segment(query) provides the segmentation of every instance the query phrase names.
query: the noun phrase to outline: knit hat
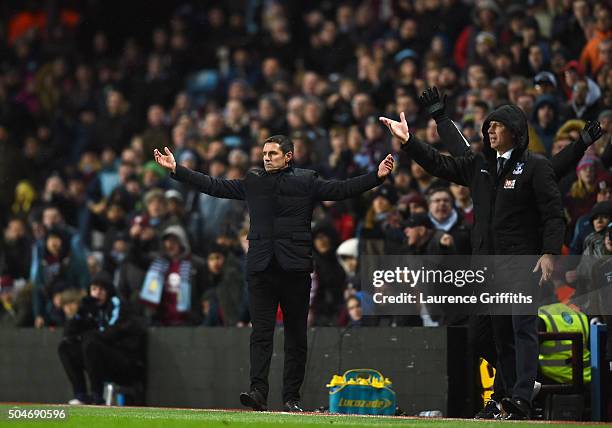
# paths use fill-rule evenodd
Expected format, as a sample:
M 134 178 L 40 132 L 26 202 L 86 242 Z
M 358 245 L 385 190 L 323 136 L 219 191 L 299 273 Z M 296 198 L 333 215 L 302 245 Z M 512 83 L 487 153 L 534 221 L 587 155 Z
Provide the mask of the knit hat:
M 603 202 L 596 203 L 593 207 L 590 213 L 590 220 L 591 222 L 597 217 L 602 215 L 607 216 L 612 218 L 612 201 L 601 201 Z
M 582 158 L 579 162 L 576 168 L 576 170 L 577 174 L 580 170 L 589 166 L 596 166 L 598 159 L 597 157 L 590 155 L 586 155 L 582 157 Z
M 90 286 L 93 285 L 99 286 L 106 289 L 108 296 L 113 295 L 115 290 L 111 274 L 105 271 L 100 271 L 94 275 L 90 283 Z

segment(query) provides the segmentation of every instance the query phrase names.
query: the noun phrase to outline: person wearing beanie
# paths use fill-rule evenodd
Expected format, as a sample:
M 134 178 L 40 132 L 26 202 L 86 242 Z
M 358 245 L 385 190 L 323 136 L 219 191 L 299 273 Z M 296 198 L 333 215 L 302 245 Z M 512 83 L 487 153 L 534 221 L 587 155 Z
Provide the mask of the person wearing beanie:
M 410 133 L 404 114 L 400 113 L 400 122 L 383 117 L 379 118 L 389 129 L 392 135 L 400 141 L 403 149 L 430 174 L 470 188 L 474 202 L 474 223 L 472 233 L 472 253 L 478 255 L 539 255 L 535 268 L 513 266 L 511 275 L 502 272 L 495 276 L 495 285 L 507 289 L 518 286 L 532 288 L 537 287 L 538 278 L 531 271 L 540 271 L 539 283 L 551 280 L 554 264 L 554 256 L 560 254 L 565 230 L 561 196 L 556 183 L 555 174 L 549 159 L 533 154 L 527 149 L 529 142 L 527 118 L 517 105 L 504 105 L 492 111 L 484 121 L 482 129 L 484 148 L 481 153 L 474 153 L 466 148 L 462 156 L 455 157 L 445 156 Z M 530 419 L 531 415 L 531 403 L 538 367 L 537 313 L 490 316 L 501 376 L 496 396 L 510 420 Z M 487 406 L 498 408 L 498 402 L 491 402 Z
M 570 189 L 564 197 L 564 205 L 569 215 L 570 219 L 569 226 L 573 228 L 578 218 L 588 213 L 596 202 L 597 192 L 596 183 L 600 162 L 598 158 L 587 153 L 580 161 L 576 167 L 576 179 L 571 185 Z
M 73 389 L 74 397 L 68 404 L 103 404 L 102 394 L 104 382 L 114 382 L 125 384 L 144 381 L 145 373 L 144 369 L 145 341 L 146 331 L 127 303 L 116 296 L 111 274 L 105 271 L 100 271 L 92 278 L 85 298 L 79 291 L 71 289 L 65 291 L 60 295 L 61 306 L 66 318 L 62 339 L 58 347 L 59 357 Z M 89 379 L 90 391 L 87 390 L 86 375 Z
M 316 201 L 340 200 L 354 197 L 381 184 L 392 171 L 394 164 L 393 156 L 388 154 L 375 171 L 343 181 L 330 181 L 320 178 L 315 171 L 296 168 L 292 165 L 294 149 L 292 141 L 284 135 L 276 135 L 265 139 L 262 151 L 264 167 L 250 170 L 244 179 L 229 180 L 213 177 L 178 166 L 173 155 L 166 146 L 164 155 L 158 149 L 154 151 L 155 160 L 171 172 L 173 178 L 190 184 L 206 194 L 217 197 L 247 201 L 250 218 L 249 247 L 247 258 L 247 280 L 249 284 L 249 302 L 253 328 L 250 351 L 250 391 L 240 394 L 241 404 L 256 410 L 266 410 L 269 387 L 268 377 L 272 353 L 276 309 L 280 302 L 284 317 L 286 347 L 283 384 L 283 401 L 285 411 L 301 412 L 300 390 L 305 374 L 307 350 L 307 321 L 310 297 L 312 262 L 312 243 L 311 226 L 312 214 Z

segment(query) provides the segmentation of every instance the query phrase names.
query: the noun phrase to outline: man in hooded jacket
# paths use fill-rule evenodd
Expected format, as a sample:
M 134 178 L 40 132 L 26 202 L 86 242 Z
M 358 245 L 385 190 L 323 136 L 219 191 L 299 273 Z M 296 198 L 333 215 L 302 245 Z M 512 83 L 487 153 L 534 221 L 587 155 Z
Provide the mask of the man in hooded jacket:
M 419 102 L 429 113 L 436 123 L 439 135 L 453 157 L 459 157 L 471 150 L 465 138 L 447 114 L 446 109 L 446 95 L 441 96 L 436 86 L 425 90 L 419 98 Z M 580 133 L 579 138 L 573 141 L 557 154 L 551 158 L 552 167 L 558 182 L 570 172 L 574 170 L 588 148 L 603 135 L 600 122 L 594 121 L 585 125 Z M 479 355 L 495 367 L 497 360 L 492 335 L 490 315 L 480 315 L 471 318 L 469 324 L 475 338 L 475 347 Z M 495 382 L 493 395 L 485 407 L 476 415 L 476 419 L 492 419 L 499 415 L 499 404 L 505 392 L 502 388 L 499 375 Z
M 474 223 L 472 231 L 472 253 L 478 255 L 541 255 L 534 270 L 542 270 L 541 281 L 550 279 L 554 264 L 553 255 L 560 253 L 565 229 L 561 198 L 550 161 L 527 150 L 528 142 L 528 125 L 524 114 L 516 105 L 504 105 L 491 112 L 482 126 L 485 147 L 482 153 L 465 152 L 464 156 L 456 157 L 443 156 L 432 147 L 410 134 L 404 114 L 400 113 L 400 122 L 385 118 L 380 119 L 402 143 L 402 148 L 430 174 L 471 188 L 474 204 Z M 508 419 L 529 419 L 531 414 L 531 398 L 537 373 L 538 355 L 537 318 L 535 314 L 492 317 L 494 336 L 503 383 L 508 396 L 501 401 Z M 524 281 L 530 281 L 530 275 L 523 275 Z

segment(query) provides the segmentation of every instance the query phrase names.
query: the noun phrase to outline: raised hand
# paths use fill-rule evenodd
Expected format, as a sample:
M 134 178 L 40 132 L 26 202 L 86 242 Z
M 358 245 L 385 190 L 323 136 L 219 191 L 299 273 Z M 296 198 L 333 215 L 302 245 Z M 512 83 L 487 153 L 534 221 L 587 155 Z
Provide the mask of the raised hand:
M 594 142 L 598 140 L 603 134 L 600 123 L 597 120 L 592 122 L 588 122 L 580 133 L 580 137 L 586 146 L 590 146 Z
M 384 178 L 386 177 L 392 172 L 394 164 L 394 159 L 392 155 L 388 154 L 383 161 L 379 164 L 378 173 L 379 174 L 377 174 L 379 178 Z
M 167 155 L 163 155 L 158 149 L 154 149 L 154 152 L 153 152 L 155 160 L 158 164 L 174 173 L 176 170 L 176 163 L 175 159 L 173 155 L 167 147 L 163 147 L 166 154 Z
M 428 87 L 422 94 L 419 98 L 420 103 L 429 113 L 434 119 L 441 117 L 445 114 L 446 100 L 446 95 L 441 98 L 438 90 L 435 86 L 433 87 Z
M 410 136 L 409 129 L 407 122 L 405 118 L 404 112 L 400 112 L 400 121 L 395 121 L 391 119 L 384 117 L 379 117 L 379 119 L 384 125 L 388 127 L 393 136 L 401 140 L 402 144 L 406 144 Z

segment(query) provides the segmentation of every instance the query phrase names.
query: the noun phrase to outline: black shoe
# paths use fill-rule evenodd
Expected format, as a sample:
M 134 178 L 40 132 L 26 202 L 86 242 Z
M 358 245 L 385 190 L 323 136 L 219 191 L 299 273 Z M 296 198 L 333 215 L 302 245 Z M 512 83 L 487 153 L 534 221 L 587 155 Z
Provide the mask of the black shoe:
M 247 393 L 243 391 L 240 395 L 240 400 L 241 404 L 247 407 L 251 407 L 255 411 L 267 411 L 267 404 L 265 399 L 261 393 L 257 390 L 253 390 Z
M 304 412 L 304 411 L 301 407 L 299 401 L 295 400 L 288 400 L 284 405 L 284 411 L 287 412 Z
M 474 417 L 474 419 L 497 419 L 501 413 L 501 411 L 498 407 L 498 403 L 493 400 L 489 400 L 485 405 L 483 409 L 477 413 Z
M 525 401 L 521 399 L 515 398 L 503 398 L 502 401 L 502 406 L 507 415 L 503 420 L 529 420 L 531 412 L 530 405 Z

